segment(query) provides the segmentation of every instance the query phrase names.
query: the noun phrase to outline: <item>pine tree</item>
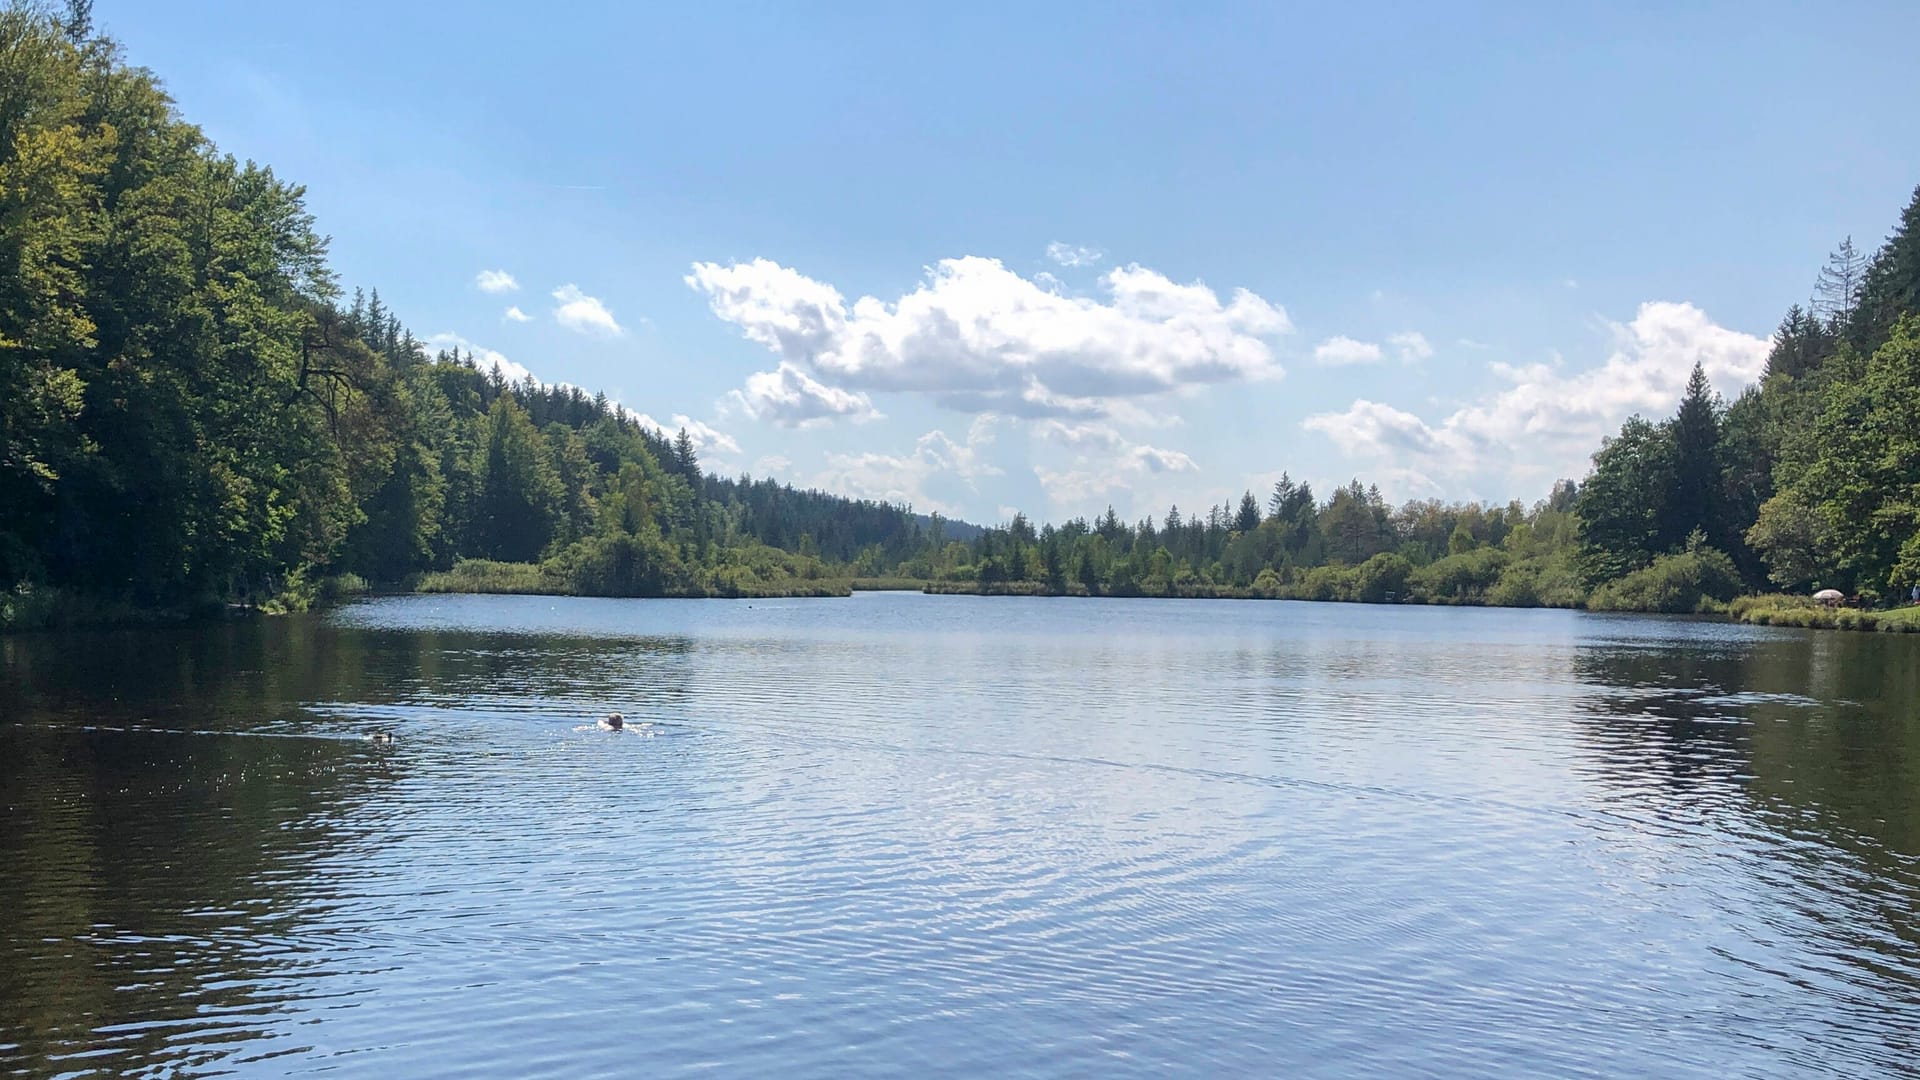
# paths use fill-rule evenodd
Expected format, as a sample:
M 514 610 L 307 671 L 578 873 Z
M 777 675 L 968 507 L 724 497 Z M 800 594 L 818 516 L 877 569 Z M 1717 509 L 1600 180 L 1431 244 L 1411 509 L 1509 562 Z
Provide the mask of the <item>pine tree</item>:
M 1866 257 L 1855 250 L 1849 235 L 1829 256 L 1827 264 L 1818 272 L 1815 288 L 1815 311 L 1828 325 L 1842 325 L 1858 304 L 1867 266 Z
M 1234 524 L 1235 529 L 1244 534 L 1252 533 L 1258 526 L 1261 518 L 1259 506 L 1251 491 L 1246 491 L 1240 503 Z
M 1920 311 L 1920 188 L 1917 188 L 1893 233 L 1875 256 L 1866 270 L 1857 305 L 1847 323 L 1847 337 L 1859 356 L 1868 357 L 1888 339 L 1901 316 Z
M 697 482 L 700 476 L 695 445 L 687 429 L 683 426 L 678 432 L 673 445 L 673 464 L 675 471 L 692 482 Z
M 1699 362 L 1692 371 L 1679 409 L 1671 423 L 1675 459 L 1674 486 L 1667 517 L 1659 530 L 1664 548 L 1675 550 L 1696 530 L 1704 532 L 1716 546 L 1725 543 L 1721 509 L 1722 486 L 1718 452 L 1721 405 Z

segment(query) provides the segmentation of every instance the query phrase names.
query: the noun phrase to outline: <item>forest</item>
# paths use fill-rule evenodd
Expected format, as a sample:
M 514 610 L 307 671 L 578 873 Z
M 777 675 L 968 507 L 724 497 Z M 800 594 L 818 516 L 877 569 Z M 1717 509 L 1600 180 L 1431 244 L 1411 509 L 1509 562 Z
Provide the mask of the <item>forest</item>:
M 221 152 L 176 109 L 153 74 L 129 64 L 78 3 L 61 13 L 18 3 L 0 15 L 0 628 L 246 607 L 285 611 L 366 587 L 661 596 L 844 595 L 858 583 L 958 592 L 1253 597 L 1674 611 L 1718 610 L 1739 596 L 1838 588 L 1869 608 L 1896 604 L 1920 578 L 1920 191 L 1882 247 L 1866 256 L 1844 242 L 1818 274 L 1813 301 L 1787 310 L 1764 378 L 1731 402 L 1720 401 L 1698 369 L 1671 417 L 1631 419 L 1596 451 L 1587 477 L 1560 482 L 1533 505 L 1417 502 L 1394 507 L 1358 480 L 1322 494 L 1289 478 L 1236 504 L 1124 523 L 1115 513 L 1035 527 L 1025 516 L 985 529 L 892 505 L 705 472 L 689 436 L 649 428 L 629 409 L 574 387 L 509 380 L 458 352 L 430 353 L 374 291 L 343 290 L 300 186 Z

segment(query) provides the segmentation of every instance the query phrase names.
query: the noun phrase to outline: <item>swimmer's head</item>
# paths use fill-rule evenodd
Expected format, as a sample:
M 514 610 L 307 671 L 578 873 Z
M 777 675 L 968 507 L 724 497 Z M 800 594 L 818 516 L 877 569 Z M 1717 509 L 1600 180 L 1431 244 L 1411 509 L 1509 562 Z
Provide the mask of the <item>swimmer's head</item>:
M 624 720 L 621 714 L 616 712 L 608 714 L 603 722 L 607 727 L 617 730 L 623 728 Z

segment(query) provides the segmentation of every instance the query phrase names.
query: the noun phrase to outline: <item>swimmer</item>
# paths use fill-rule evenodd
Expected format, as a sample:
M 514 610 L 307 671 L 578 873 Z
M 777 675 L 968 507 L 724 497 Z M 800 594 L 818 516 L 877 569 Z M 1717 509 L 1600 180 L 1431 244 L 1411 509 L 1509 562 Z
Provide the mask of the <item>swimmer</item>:
M 369 737 L 370 741 L 376 744 L 387 745 L 394 743 L 396 741 L 395 736 L 390 732 L 380 731 L 372 733 Z
M 600 721 L 600 727 L 607 730 L 618 731 L 624 728 L 624 718 L 619 712 L 609 714 Z

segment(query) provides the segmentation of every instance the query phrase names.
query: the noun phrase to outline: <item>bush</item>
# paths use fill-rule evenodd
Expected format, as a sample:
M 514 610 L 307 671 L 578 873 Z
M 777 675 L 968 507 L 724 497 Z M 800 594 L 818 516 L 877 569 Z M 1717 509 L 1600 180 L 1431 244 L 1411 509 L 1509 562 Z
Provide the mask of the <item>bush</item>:
M 1498 581 L 1510 560 L 1510 555 L 1496 548 L 1478 548 L 1441 558 L 1414 573 L 1412 584 L 1416 594 L 1426 602 L 1446 604 L 1475 604 L 1487 602 L 1487 594 Z
M 1261 570 L 1251 586 L 1251 592 L 1256 596 L 1267 599 L 1278 599 L 1283 593 L 1284 585 L 1279 574 L 1269 567 Z
M 1585 605 L 1587 596 L 1574 569 L 1563 561 L 1526 560 L 1510 563 L 1484 595 L 1485 602 L 1493 606 L 1578 608 Z
M 1314 568 L 1307 573 L 1296 590 L 1296 596 L 1300 599 L 1318 601 L 1352 601 L 1357 598 L 1358 588 L 1357 575 L 1354 569 L 1339 565 L 1327 565 Z
M 1738 594 L 1741 584 L 1737 569 L 1729 557 L 1716 549 L 1702 546 L 1686 553 L 1658 556 L 1652 565 L 1605 584 L 1594 591 L 1588 602 L 1589 609 L 1599 611 L 1629 611 L 1683 613 L 1716 611 Z
M 1404 598 L 1413 568 L 1407 559 L 1396 553 L 1383 553 L 1372 556 L 1355 571 L 1355 598 L 1368 603 L 1380 603 Z
M 586 596 L 621 597 L 644 597 L 705 595 L 674 550 L 656 536 L 648 534 L 636 535 L 623 532 L 586 538 L 571 545 L 542 564 L 544 574 L 564 584 L 568 593 Z

